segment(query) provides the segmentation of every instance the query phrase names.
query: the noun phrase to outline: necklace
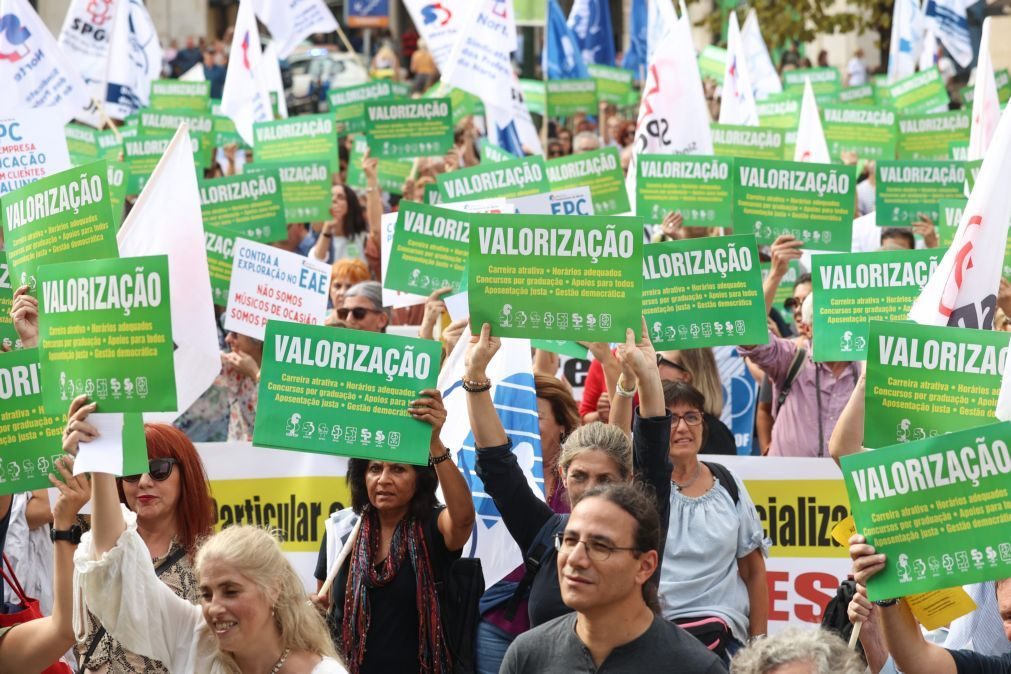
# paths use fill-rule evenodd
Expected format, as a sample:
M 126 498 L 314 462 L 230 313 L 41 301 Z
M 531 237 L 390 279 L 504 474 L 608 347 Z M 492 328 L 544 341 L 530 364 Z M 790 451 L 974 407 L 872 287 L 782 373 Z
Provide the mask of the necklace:
M 281 669 L 290 653 L 290 648 L 285 648 L 279 659 L 272 669 L 270 674 L 277 674 Z
M 693 476 L 687 482 L 679 483 L 672 479 L 671 481 L 678 490 L 678 491 L 682 491 L 692 486 L 697 481 L 701 474 L 702 463 L 698 461 L 696 470 Z

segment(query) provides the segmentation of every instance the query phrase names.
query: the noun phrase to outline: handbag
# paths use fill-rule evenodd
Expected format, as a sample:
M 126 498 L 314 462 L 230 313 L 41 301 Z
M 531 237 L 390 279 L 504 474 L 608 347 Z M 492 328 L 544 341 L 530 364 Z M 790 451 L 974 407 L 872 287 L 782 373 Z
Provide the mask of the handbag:
M 719 617 L 711 616 L 676 618 L 674 623 L 697 639 L 708 649 L 722 659 L 726 659 L 726 648 L 733 636 L 727 623 Z
M 0 627 L 12 627 L 43 618 L 38 600 L 27 596 L 22 587 L 7 556 L 3 555 L 4 568 L 0 567 L 0 575 L 7 584 L 11 586 L 21 605 L 21 610 L 11 613 L 0 613 Z M 73 670 L 65 663 L 57 662 L 45 669 L 41 674 L 73 674 Z

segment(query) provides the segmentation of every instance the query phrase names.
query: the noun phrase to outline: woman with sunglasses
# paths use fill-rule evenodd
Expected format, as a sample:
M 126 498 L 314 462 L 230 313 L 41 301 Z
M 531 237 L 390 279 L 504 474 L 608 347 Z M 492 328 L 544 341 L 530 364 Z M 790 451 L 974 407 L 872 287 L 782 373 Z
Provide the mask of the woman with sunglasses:
M 701 638 L 699 622 L 708 630 L 716 626 L 716 635 L 706 635 L 720 642 L 715 650 L 726 659 L 751 638 L 766 633 L 768 617 L 768 588 L 766 584 L 765 558 L 767 547 L 761 522 L 743 483 L 723 466 L 700 461 L 698 455 L 705 441 L 704 409 L 705 397 L 687 382 L 674 382 L 665 388 L 665 399 L 672 418 L 669 455 L 672 463 L 670 501 L 670 525 L 666 536 L 659 592 L 664 617 L 678 623 Z
M 348 328 L 374 332 L 385 332 L 386 328 L 390 323 L 391 315 L 383 306 L 381 285 L 374 281 L 366 281 L 354 285 L 345 292 L 342 303 L 335 311 L 337 318 L 344 323 Z
M 117 481 L 118 500 L 135 514 L 137 531 L 160 581 L 176 595 L 190 602 L 198 601 L 199 591 L 194 569 L 194 558 L 198 541 L 212 533 L 213 506 L 203 466 L 193 444 L 183 432 L 167 424 L 144 424 L 150 469 L 144 474 L 124 477 Z M 79 639 L 77 649 L 83 658 L 82 667 L 84 671 L 148 674 L 170 672 L 164 663 L 130 651 L 112 636 L 89 612 L 83 639 Z M 96 410 L 96 403 L 88 403 L 86 395 L 71 402 L 63 442 L 64 450 L 74 455 L 80 442 L 87 442 L 97 437 L 97 430 L 86 418 Z

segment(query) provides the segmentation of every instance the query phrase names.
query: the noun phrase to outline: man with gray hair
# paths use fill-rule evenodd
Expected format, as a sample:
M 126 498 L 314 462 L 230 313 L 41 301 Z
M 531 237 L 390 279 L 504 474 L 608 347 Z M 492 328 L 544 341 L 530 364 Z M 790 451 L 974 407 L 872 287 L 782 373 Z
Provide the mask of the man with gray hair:
M 335 309 L 336 316 L 347 328 L 375 332 L 384 332 L 391 321 L 391 314 L 389 309 L 383 307 L 382 290 L 380 283 L 373 281 L 364 281 L 353 286 L 345 292 L 341 306 Z
M 737 653 L 731 662 L 731 674 L 862 674 L 868 670 L 857 652 L 848 648 L 846 643 L 835 634 L 821 629 L 809 629 L 789 628 L 773 636 L 754 640 L 745 648 Z
M 573 140 L 573 154 L 577 154 L 594 151 L 600 148 L 600 143 L 599 138 L 594 132 L 585 131 L 576 134 Z

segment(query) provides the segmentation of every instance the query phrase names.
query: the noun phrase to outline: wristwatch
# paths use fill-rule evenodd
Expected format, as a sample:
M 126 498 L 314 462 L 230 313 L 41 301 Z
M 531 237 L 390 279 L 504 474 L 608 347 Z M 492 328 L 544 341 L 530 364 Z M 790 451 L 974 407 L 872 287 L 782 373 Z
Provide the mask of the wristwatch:
M 63 530 L 51 529 L 50 534 L 51 541 L 67 541 L 74 545 L 80 544 L 83 533 L 83 529 L 77 524 L 71 526 L 68 530 Z
M 899 599 L 897 598 L 893 598 L 886 600 L 877 600 L 872 603 L 876 605 L 884 608 L 893 606 L 898 603 Z

